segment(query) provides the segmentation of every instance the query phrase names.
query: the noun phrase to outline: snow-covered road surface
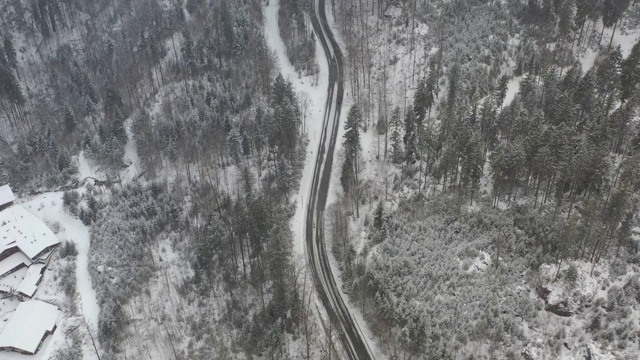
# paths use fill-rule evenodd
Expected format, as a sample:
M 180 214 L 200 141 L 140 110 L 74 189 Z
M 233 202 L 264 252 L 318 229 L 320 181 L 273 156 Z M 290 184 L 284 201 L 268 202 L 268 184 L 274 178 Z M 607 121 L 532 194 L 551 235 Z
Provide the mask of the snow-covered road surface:
M 311 187 L 307 212 L 306 228 L 307 254 L 309 263 L 319 296 L 332 322 L 339 331 L 341 341 L 344 347 L 345 352 L 350 359 L 372 359 L 373 355 L 365 338 L 360 328 L 343 300 L 333 274 L 326 251 L 323 235 L 324 215 L 330 183 L 334 152 L 338 133 L 342 101 L 344 94 L 343 73 L 344 69 L 342 53 L 327 22 L 324 0 L 316 0 L 312 20 L 313 26 L 317 36 L 320 40 L 329 63 L 329 79 L 327 99 L 324 121 Z

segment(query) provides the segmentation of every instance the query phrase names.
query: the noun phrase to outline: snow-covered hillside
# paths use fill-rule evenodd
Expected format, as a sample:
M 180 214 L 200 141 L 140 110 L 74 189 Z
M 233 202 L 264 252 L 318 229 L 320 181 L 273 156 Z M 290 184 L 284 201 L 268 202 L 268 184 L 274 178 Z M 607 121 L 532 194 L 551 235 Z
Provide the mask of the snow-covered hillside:
M 345 292 L 373 330 L 384 356 L 475 358 L 634 358 L 637 351 L 638 305 L 635 295 L 637 243 L 630 241 L 630 226 L 637 224 L 638 194 L 633 188 L 637 150 L 638 118 L 636 104 L 614 94 L 605 110 L 579 105 L 575 124 L 565 99 L 568 92 L 577 99 L 590 91 L 583 85 L 593 80 L 597 97 L 610 94 L 597 84 L 612 83 L 608 89 L 620 89 L 638 80 L 624 75 L 625 68 L 637 66 L 633 49 L 640 37 L 636 21 L 639 8 L 633 3 L 623 15 L 605 15 L 581 2 L 558 1 L 553 10 L 541 2 L 462 2 L 383 4 L 367 1 L 355 5 L 338 0 L 328 9 L 338 15 L 334 29 L 340 33 L 350 66 L 346 107 L 360 107 L 365 117 L 360 125 L 356 191 L 349 193 L 344 183 L 345 167 L 334 172 L 332 209 L 328 210 L 327 229 Z M 626 135 L 611 135 L 619 145 L 602 142 L 600 166 L 585 157 L 587 143 L 580 143 L 584 125 L 602 118 L 617 123 Z M 530 166 L 535 163 L 557 172 L 554 179 L 571 177 L 575 183 L 600 179 L 598 190 L 556 185 Z M 572 153 L 573 161 L 555 159 L 554 151 Z M 622 68 L 604 75 L 615 57 Z M 605 221 L 616 205 L 624 215 Z M 588 179 L 586 173 L 600 167 L 602 176 Z M 571 316 L 558 315 L 566 304 Z M 547 125 L 550 118 L 558 115 L 564 118 Z M 575 129 L 579 133 L 562 134 L 567 128 Z M 584 10 L 589 13 L 587 20 L 580 20 Z M 628 183 L 620 183 L 626 170 Z M 567 150 L 549 149 L 557 144 Z M 574 27 L 566 31 L 564 21 Z M 612 24 L 608 16 L 618 16 Z

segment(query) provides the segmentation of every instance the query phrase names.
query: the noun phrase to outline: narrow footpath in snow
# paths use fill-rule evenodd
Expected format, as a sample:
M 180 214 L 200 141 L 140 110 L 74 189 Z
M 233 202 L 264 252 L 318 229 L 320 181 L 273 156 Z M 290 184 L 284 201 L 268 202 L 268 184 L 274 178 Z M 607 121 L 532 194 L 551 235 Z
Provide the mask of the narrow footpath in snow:
M 58 237 L 61 241 L 69 241 L 75 243 L 78 253 L 76 263 L 77 290 L 79 297 L 78 305 L 81 314 L 87 322 L 91 330 L 93 336 L 96 337 L 99 317 L 99 308 L 95 291 L 93 287 L 88 268 L 88 264 L 90 243 L 90 238 L 88 228 L 78 219 L 67 212 L 63 209 L 62 192 L 52 192 L 37 196 L 22 205 L 51 228 L 55 226 L 59 226 Z M 83 347 L 83 359 L 97 359 L 94 351 L 86 346 Z

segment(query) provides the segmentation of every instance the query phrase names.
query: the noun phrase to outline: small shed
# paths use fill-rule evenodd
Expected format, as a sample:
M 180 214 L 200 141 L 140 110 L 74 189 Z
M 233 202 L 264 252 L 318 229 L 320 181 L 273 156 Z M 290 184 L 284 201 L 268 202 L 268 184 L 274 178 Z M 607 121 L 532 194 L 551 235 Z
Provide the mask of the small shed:
M 32 264 L 29 268 L 23 280 L 20 285 L 17 289 L 18 294 L 25 296 L 29 298 L 32 298 L 36 291 L 42 279 L 44 272 L 46 268 L 45 264 Z

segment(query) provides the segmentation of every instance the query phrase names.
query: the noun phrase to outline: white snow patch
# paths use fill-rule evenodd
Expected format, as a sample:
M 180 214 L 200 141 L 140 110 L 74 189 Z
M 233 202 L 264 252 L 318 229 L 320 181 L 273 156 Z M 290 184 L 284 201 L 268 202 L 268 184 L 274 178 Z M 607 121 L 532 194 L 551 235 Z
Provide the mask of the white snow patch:
M 465 270 L 467 273 L 482 272 L 491 266 L 492 262 L 491 256 L 487 253 L 483 251 L 479 251 L 479 255 L 472 259 L 469 268 Z
M 125 123 L 125 127 L 128 137 L 128 141 L 125 147 L 124 158 L 124 162 L 129 166 L 124 170 L 124 174 L 122 176 L 123 181 L 129 182 L 137 178 L 141 171 L 140 160 L 137 153 L 136 143 L 134 139 L 132 128 L 132 120 L 130 117 Z
M 515 77 L 511 79 L 510 79 L 507 85 L 507 91 L 502 106 L 503 108 L 509 105 L 515 98 L 515 97 L 519 91 L 520 87 L 520 83 L 522 79 L 522 77 Z
M 392 6 L 389 6 L 384 14 L 385 17 L 395 18 L 399 18 L 402 14 L 402 8 L 396 6 L 390 5 Z
M 599 54 L 599 52 L 593 49 L 587 49 L 579 59 L 580 62 L 582 66 L 582 70 L 585 72 L 592 68 Z
M 619 45 L 621 47 L 622 55 L 626 58 L 630 53 L 633 46 L 637 43 L 640 38 L 640 29 L 635 29 L 626 31 L 618 29 L 615 34 L 612 44 L 612 49 Z M 605 29 L 603 37 L 602 45 L 608 47 L 608 43 L 611 36 L 612 29 L 607 28 L 609 29 Z
M 90 160 L 85 157 L 84 151 L 81 151 L 78 156 L 77 163 L 78 161 L 78 178 L 81 180 L 87 178 L 87 177 L 100 178 L 99 174 L 98 169 L 94 168 L 90 163 Z
M 583 71 L 586 71 L 593 67 L 601 49 L 605 52 L 609 47 L 610 40 L 611 42 L 611 50 L 619 46 L 620 46 L 623 58 L 625 58 L 630 55 L 631 50 L 640 38 L 640 29 L 625 30 L 618 27 L 612 41 L 611 38 L 613 28 L 605 28 L 599 45 L 597 42 L 589 43 L 591 45 L 585 49 L 577 49 L 577 51 L 583 51 L 577 56 L 582 66 Z M 594 32 L 600 33 L 602 26 L 602 22 L 599 22 Z

